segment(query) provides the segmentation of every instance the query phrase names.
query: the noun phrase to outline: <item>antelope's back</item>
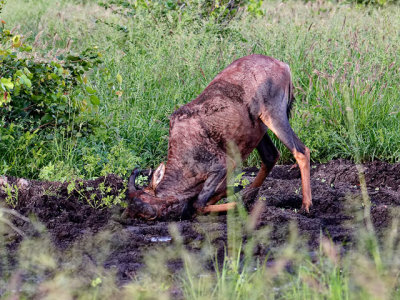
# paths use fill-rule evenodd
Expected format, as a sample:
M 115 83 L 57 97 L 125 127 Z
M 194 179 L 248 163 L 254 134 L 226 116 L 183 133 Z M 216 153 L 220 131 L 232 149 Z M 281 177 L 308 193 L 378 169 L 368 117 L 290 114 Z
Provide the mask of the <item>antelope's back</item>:
M 227 146 L 230 140 L 238 146 L 244 160 L 257 145 L 266 131 L 266 127 L 260 122 L 259 117 L 266 107 L 286 108 L 288 104 L 286 100 L 281 103 L 281 94 L 286 92 L 290 83 L 290 71 L 287 65 L 275 59 L 260 55 L 251 55 L 235 61 L 217 75 L 199 96 L 191 102 L 181 107 L 171 115 L 170 122 L 169 158 L 176 156 L 185 157 L 194 148 L 206 148 L 211 155 L 225 155 Z

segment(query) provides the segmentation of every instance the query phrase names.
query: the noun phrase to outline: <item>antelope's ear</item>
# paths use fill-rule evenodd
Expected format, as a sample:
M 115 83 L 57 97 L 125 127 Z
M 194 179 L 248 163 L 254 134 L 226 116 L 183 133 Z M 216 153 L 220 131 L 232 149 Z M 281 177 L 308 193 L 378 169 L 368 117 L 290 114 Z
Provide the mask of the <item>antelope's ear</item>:
M 165 171 L 165 164 L 163 163 L 161 163 L 158 168 L 154 171 L 151 181 L 150 185 L 153 190 L 155 190 L 158 185 L 161 181 L 164 175 Z

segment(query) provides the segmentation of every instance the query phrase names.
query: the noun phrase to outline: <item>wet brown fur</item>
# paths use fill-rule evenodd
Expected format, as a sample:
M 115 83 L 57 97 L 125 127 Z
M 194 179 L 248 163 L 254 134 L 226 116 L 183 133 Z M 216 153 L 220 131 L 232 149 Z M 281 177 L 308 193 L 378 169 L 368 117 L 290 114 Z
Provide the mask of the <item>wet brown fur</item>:
M 303 181 L 303 207 L 308 211 L 311 204 L 311 191 L 309 187 L 309 152 L 293 132 L 288 123 L 288 119 L 294 98 L 290 70 L 287 65 L 273 58 L 261 55 L 251 55 L 235 61 L 215 77 L 200 95 L 196 99 L 180 108 L 171 115 L 169 136 L 168 157 L 165 173 L 161 181 L 152 191 L 130 190 L 131 205 L 129 209 L 131 216 L 138 216 L 149 219 L 168 215 L 178 217 L 192 208 L 192 212 L 202 209 L 208 203 L 212 203 L 226 194 L 226 169 L 229 158 L 227 154 L 227 146 L 230 141 L 236 144 L 243 161 L 257 147 L 264 163 L 253 186 L 260 186 L 279 157 L 279 153 L 266 134 L 269 127 L 294 154 L 302 171 Z

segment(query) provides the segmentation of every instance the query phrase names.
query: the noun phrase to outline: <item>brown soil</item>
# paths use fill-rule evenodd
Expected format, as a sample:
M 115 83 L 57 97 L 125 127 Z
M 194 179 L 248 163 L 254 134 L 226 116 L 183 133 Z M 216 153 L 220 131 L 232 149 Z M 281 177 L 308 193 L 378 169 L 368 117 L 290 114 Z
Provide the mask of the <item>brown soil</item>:
M 34 215 L 46 228 L 52 242 L 58 250 L 63 251 L 80 241 L 86 236 L 105 231 L 109 232 L 109 253 L 103 263 L 106 268 L 115 268 L 120 282 L 130 280 L 143 265 L 143 257 L 149 250 L 161 245 L 167 245 L 171 243 L 168 227 L 170 222 L 131 220 L 121 221 L 122 208 L 118 207 L 96 209 L 87 203 L 87 199 L 98 200 L 107 196 L 120 194 L 124 185 L 122 179 L 113 175 L 93 180 L 77 182 L 74 189 L 67 183 L 30 181 L 4 176 L 0 178 L 0 185 L 6 181 L 11 186 L 18 187 L 18 203 L 15 209 L 24 216 Z M 263 258 L 275 247 L 284 243 L 287 238 L 288 224 L 292 221 L 296 222 L 301 236 L 307 237 L 310 249 L 316 249 L 321 233 L 329 237 L 335 242 L 351 247 L 357 228 L 363 225 L 363 220 L 359 218 L 364 211 L 359 178 L 356 166 L 349 161 L 338 160 L 312 166 L 312 183 L 313 205 L 309 214 L 299 211 L 301 204 L 301 182 L 299 169 L 288 166 L 276 166 L 270 175 L 259 189 L 241 191 L 245 205 L 250 211 L 259 198 L 265 205 L 258 221 L 258 227 L 268 226 L 272 229 L 269 245 L 258 245 L 255 250 L 255 255 Z M 378 234 L 382 234 L 389 225 L 391 219 L 400 206 L 400 164 L 389 164 L 377 161 L 364 165 L 365 178 L 371 203 L 371 218 Z M 204 238 L 204 232 L 215 233 L 213 242 L 222 257 L 226 243 L 226 215 L 197 217 L 190 220 L 175 221 L 183 237 L 184 243 L 191 249 L 197 249 Z M 23 238 L 11 229 L 6 235 L 6 244 L 11 270 L 15 264 L 18 246 Z M 33 224 L 16 217 L 11 221 L 27 236 L 34 237 L 39 235 L 38 230 Z M 257 168 L 247 168 L 246 177 L 253 180 Z M 5 203 L 6 193 L 0 188 L 0 203 Z M 176 262 L 170 268 L 175 269 L 180 267 L 180 263 Z M 0 272 L 5 272 L 6 268 L 0 266 Z

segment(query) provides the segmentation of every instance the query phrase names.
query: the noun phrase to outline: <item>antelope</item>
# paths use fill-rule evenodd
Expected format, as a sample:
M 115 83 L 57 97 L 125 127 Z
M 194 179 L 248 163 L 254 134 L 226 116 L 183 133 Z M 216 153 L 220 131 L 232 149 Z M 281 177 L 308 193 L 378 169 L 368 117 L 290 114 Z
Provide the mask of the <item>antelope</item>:
M 138 217 L 146 219 L 172 218 L 215 211 L 222 211 L 232 208 L 232 204 L 213 205 L 226 196 L 227 180 L 227 165 L 234 160 L 227 152 L 228 143 L 235 143 L 242 160 L 246 159 L 252 151 L 256 148 L 261 158 L 262 165 L 250 188 L 260 187 L 281 155 L 266 132 L 270 129 L 292 153 L 300 169 L 302 186 L 302 209 L 308 212 L 312 203 L 310 180 L 310 151 L 295 134 L 289 123 L 289 116 L 294 100 L 290 69 L 287 64 L 268 56 L 258 55 L 251 55 L 236 60 L 218 74 L 196 99 L 175 111 L 170 118 L 167 164 L 161 163 L 154 173 L 147 188 L 139 189 L 135 184 L 135 179 L 139 172 L 138 168 L 133 171 L 128 181 L 128 193 L 129 205 L 125 212 L 131 217 Z

